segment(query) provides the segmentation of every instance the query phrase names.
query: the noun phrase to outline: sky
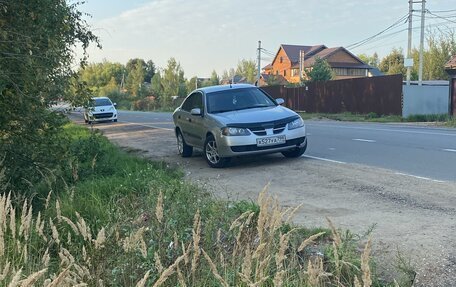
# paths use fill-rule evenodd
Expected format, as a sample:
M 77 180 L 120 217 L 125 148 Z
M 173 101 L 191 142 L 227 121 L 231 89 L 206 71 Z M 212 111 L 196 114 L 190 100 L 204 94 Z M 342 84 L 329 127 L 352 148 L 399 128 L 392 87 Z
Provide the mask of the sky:
M 262 40 L 262 47 L 267 51 L 262 53 L 261 67 L 270 63 L 281 44 L 308 45 L 324 44 L 329 47 L 346 47 L 372 36 L 396 22 L 408 13 L 408 0 L 211 0 L 88 0 L 78 9 L 91 15 L 87 20 L 92 30 L 100 38 L 103 48 L 100 50 L 93 45 L 88 49 L 90 62 L 99 62 L 103 60 L 125 64 L 130 58 L 141 58 L 152 61 L 160 68 L 165 68 L 169 58 L 173 57 L 179 62 L 185 73 L 185 77 L 209 77 L 214 69 L 219 75 L 224 71 L 236 67 L 238 62 L 243 59 L 251 59 L 256 61 L 258 41 Z M 381 57 L 389 53 L 393 47 L 407 50 L 407 22 L 401 21 L 392 29 L 364 45 L 348 50 L 357 55 L 362 53 L 371 55 L 376 51 Z M 430 28 L 448 31 L 456 28 L 456 0 L 427 0 L 425 7 L 435 15 L 427 14 L 426 20 L 427 32 Z M 413 46 L 419 47 L 419 12 L 414 12 L 413 25 Z M 414 9 L 421 10 L 421 4 L 415 4 Z

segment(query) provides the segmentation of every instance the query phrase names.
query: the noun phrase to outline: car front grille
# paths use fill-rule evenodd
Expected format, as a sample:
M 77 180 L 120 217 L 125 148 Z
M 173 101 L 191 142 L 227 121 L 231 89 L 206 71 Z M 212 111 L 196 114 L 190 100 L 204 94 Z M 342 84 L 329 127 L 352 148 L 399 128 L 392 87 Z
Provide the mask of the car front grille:
M 230 124 L 226 126 L 230 126 L 243 128 L 247 128 L 253 133 L 258 136 L 263 136 L 267 135 L 266 129 L 271 129 L 273 130 L 273 134 L 278 134 L 282 133 L 285 129 L 286 125 L 290 122 L 298 118 L 298 116 L 294 116 L 292 117 L 291 117 L 275 121 L 259 123 L 244 123 Z
M 256 126 L 248 128 L 248 129 L 256 135 L 259 136 L 263 136 L 267 134 L 266 129 L 271 128 L 273 129 L 273 134 L 279 134 L 284 131 L 285 127 L 286 127 L 286 123 L 279 123 L 272 125 Z
M 263 146 L 259 147 L 256 145 L 250 145 L 236 146 L 232 146 L 230 147 L 233 152 L 241 152 L 260 151 L 272 149 L 285 147 L 292 146 L 297 146 L 301 144 L 305 141 L 305 137 L 301 137 L 299 138 L 294 139 L 290 140 L 287 140 L 286 143 L 278 145 L 270 146 Z
M 106 118 L 111 118 L 113 115 L 113 113 L 95 113 L 97 114 L 93 114 L 93 117 L 97 119 Z

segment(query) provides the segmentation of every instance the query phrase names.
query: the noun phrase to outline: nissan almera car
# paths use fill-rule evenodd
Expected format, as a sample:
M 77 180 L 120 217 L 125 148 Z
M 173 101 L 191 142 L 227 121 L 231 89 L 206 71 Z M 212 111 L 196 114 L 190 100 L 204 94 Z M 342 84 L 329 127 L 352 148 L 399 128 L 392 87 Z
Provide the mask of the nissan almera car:
M 307 147 L 307 142 L 305 125 L 301 117 L 293 111 L 283 106 L 283 99 L 274 99 L 256 86 L 244 84 L 229 85 L 206 87 L 193 91 L 173 113 L 173 119 L 175 126 L 175 132 L 179 154 L 183 157 L 191 157 L 194 148 L 203 149 L 203 154 L 209 166 L 217 168 L 225 166 L 232 157 L 247 155 L 280 152 L 286 157 L 299 157 L 304 153 Z

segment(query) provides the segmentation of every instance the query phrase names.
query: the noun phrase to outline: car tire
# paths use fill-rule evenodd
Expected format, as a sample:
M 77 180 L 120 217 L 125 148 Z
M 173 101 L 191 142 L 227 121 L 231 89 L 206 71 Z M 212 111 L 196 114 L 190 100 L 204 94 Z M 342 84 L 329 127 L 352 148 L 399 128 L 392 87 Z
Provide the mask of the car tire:
M 226 166 L 226 165 L 230 160 L 230 158 L 222 157 L 219 156 L 216 141 L 213 135 L 209 135 L 206 139 L 204 145 L 203 153 L 207 162 L 210 167 L 217 168 L 221 168 Z
M 179 130 L 176 132 L 176 136 L 178 149 L 179 154 L 183 157 L 191 157 L 193 152 L 193 147 L 186 144 L 181 132 Z
M 298 147 L 294 149 L 287 151 L 285 151 L 281 152 L 284 157 L 291 158 L 296 158 L 301 156 L 305 153 L 307 146 L 307 140 L 305 144 L 303 147 Z

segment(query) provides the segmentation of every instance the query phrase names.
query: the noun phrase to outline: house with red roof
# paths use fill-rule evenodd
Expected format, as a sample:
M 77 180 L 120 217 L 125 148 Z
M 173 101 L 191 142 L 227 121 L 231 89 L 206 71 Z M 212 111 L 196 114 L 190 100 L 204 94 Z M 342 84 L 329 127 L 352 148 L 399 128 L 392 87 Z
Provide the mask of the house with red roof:
M 307 46 L 282 44 L 275 56 L 272 62 L 263 68 L 263 74 L 281 76 L 286 79 L 289 83 L 298 83 L 300 80 L 300 71 L 304 71 L 312 68 L 317 58 L 325 59 L 332 68 L 336 79 L 342 79 L 372 76 L 369 72 L 372 68 L 343 47 L 339 47 L 329 48 L 324 45 Z M 306 79 L 305 73 L 303 72 L 303 78 Z

